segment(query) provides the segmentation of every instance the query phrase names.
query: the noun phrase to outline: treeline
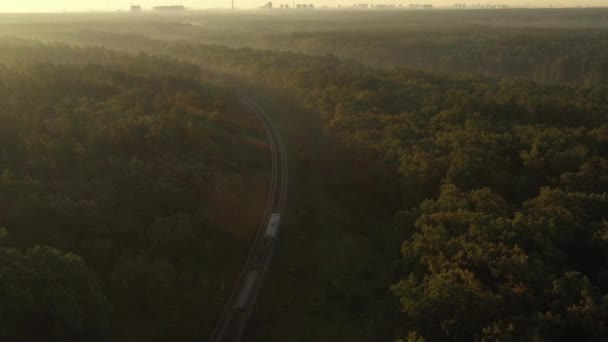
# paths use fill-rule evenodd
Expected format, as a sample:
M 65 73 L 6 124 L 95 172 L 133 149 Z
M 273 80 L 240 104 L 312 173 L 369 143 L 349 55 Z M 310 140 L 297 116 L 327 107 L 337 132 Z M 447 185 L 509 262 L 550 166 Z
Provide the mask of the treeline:
M 0 340 L 13 341 L 152 340 L 191 340 L 210 335 L 240 267 L 247 245 L 239 239 L 258 220 L 247 213 L 259 199 L 251 190 L 259 181 L 264 187 L 267 155 L 262 133 L 251 117 L 238 106 L 233 93 L 201 79 L 200 69 L 195 65 L 141 55 L 132 57 L 99 49 L 79 49 L 39 46 L 29 47 L 3 47 L 0 57 L 7 64 L 0 66 L 0 228 L 0 316 Z M 22 53 L 37 63 L 10 60 Z M 45 60 L 53 62 L 62 59 L 62 64 L 41 63 Z M 240 216 L 233 213 L 241 207 Z
M 608 302 L 606 220 L 608 209 L 608 129 L 606 123 L 608 91 L 605 87 L 546 86 L 526 81 L 500 81 L 476 77 L 447 77 L 407 71 L 379 71 L 330 57 L 307 57 L 299 54 L 184 47 L 175 54 L 191 53 L 199 56 L 201 63 L 222 64 L 229 70 L 290 92 L 319 114 L 327 133 L 340 137 L 342 142 L 359 150 L 366 163 L 384 165 L 400 172 L 399 184 L 387 184 L 385 179 L 367 179 L 370 203 L 379 198 L 375 192 L 401 191 L 401 210 L 394 215 L 395 226 L 406 238 L 401 247 L 404 262 L 395 272 L 394 284 L 388 284 L 403 313 L 402 322 L 392 327 L 395 336 L 433 340 L 598 340 L 607 334 Z M 388 241 L 396 236 L 389 231 L 370 227 L 362 236 L 383 236 Z M 344 287 L 364 298 L 375 293 L 366 293 Z M 358 169 L 343 169 L 344 174 L 358 173 Z M 386 268 L 386 263 L 374 267 Z
M 341 58 L 352 59 L 377 68 L 399 67 L 454 74 L 478 74 L 512 78 L 525 78 L 547 83 L 605 84 L 608 79 L 608 56 L 606 52 L 608 37 L 604 30 L 579 30 L 524 28 L 489 28 L 481 25 L 477 26 L 456 25 L 450 28 L 403 30 L 399 29 L 371 30 L 365 28 L 353 31 L 299 32 L 288 34 L 266 36 L 252 46 L 315 54 L 332 54 Z
M 36 22 L 15 23 L 10 21 L 0 22 L 3 32 L 43 37 L 50 41 L 58 40 L 127 48 L 158 40 L 154 49 L 167 42 L 182 41 L 192 44 L 213 44 L 226 46 L 289 51 L 317 55 L 331 54 L 344 59 L 351 59 L 375 68 L 407 68 L 433 72 L 456 74 L 478 74 L 510 78 L 523 78 L 546 83 L 560 83 L 602 85 L 608 81 L 607 33 L 608 13 L 604 8 L 591 9 L 517 10 L 485 11 L 481 10 L 453 11 L 354 11 L 303 13 L 283 12 L 275 17 L 262 14 L 217 14 L 213 16 L 159 17 L 150 20 L 128 16 L 115 18 L 93 17 L 90 22 L 76 16 L 70 19 L 62 18 L 52 24 Z
M 406 30 L 394 29 L 373 30 L 365 28 L 349 31 L 326 31 L 296 32 L 285 34 L 269 34 L 248 39 L 248 46 L 262 51 L 277 50 L 313 55 L 332 55 L 341 59 L 352 60 L 379 69 L 405 68 L 429 72 L 458 75 L 473 74 L 512 79 L 527 79 L 542 83 L 589 85 L 602 85 L 608 82 L 608 34 L 603 30 L 581 30 L 525 28 L 487 28 L 483 26 L 457 26 L 452 28 Z M 135 50 L 139 48 L 165 53 L 159 46 L 173 44 L 166 41 L 134 36 L 87 31 L 67 36 L 65 40 L 75 42 Z

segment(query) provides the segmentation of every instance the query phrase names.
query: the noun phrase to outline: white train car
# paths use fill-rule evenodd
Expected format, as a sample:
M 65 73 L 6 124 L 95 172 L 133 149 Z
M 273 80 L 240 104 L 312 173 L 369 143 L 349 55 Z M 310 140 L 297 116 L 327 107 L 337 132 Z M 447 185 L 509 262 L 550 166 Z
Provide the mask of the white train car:
M 280 215 L 279 213 L 275 213 L 271 215 L 271 217 L 268 226 L 266 230 L 265 237 L 267 237 L 276 238 L 278 231 L 280 223 Z

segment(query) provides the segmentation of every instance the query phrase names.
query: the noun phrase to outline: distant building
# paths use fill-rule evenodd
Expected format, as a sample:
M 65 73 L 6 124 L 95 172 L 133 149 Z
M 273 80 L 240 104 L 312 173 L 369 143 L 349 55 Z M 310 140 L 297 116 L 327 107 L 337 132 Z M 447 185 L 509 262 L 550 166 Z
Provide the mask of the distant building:
M 133 5 L 132 7 L 131 5 L 131 12 L 141 12 L 142 10 L 141 6 L 137 5 Z
M 408 6 L 412 9 L 432 9 L 435 7 L 431 4 L 411 4 Z
M 159 6 L 153 7 L 153 10 L 157 11 L 166 12 L 182 12 L 186 11 L 186 8 L 184 6 L 180 5 L 173 5 L 171 6 Z

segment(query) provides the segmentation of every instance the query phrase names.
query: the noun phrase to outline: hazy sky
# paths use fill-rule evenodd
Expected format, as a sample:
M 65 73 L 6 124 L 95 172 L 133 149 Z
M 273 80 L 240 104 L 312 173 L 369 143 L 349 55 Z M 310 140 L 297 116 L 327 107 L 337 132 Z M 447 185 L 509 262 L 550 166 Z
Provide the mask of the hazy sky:
M 546 6 L 550 5 L 557 6 L 608 6 L 608 0 L 307 0 L 302 2 L 310 3 L 320 6 L 325 5 L 332 6 L 340 4 L 344 5 L 352 3 L 388 4 L 431 3 L 438 5 L 460 2 L 471 4 L 487 3 L 502 4 L 517 6 L 527 5 L 534 6 Z M 54 12 L 64 10 L 72 11 L 93 10 L 104 10 L 108 8 L 108 0 L 0 0 L 0 12 L 47 11 Z M 110 8 L 115 10 L 122 9 L 128 9 L 131 4 L 138 4 L 146 8 L 159 5 L 180 4 L 190 7 L 203 8 L 230 8 L 230 0 L 109 0 Z M 257 7 L 268 0 L 235 0 L 235 6 L 243 8 Z M 274 0 L 275 3 L 291 3 L 291 0 Z

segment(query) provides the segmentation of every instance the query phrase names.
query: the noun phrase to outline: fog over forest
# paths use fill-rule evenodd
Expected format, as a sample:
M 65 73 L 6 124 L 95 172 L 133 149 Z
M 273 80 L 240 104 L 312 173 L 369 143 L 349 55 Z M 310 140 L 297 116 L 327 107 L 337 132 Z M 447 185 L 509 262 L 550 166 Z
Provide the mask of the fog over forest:
M 608 8 L 461 10 L 323 10 L 189 11 L 173 8 L 158 12 L 0 14 L 0 341 L 125 341 L 295 342 L 338 341 L 606 341 L 608 325 Z M 36 5 L 26 0 L 14 5 Z

